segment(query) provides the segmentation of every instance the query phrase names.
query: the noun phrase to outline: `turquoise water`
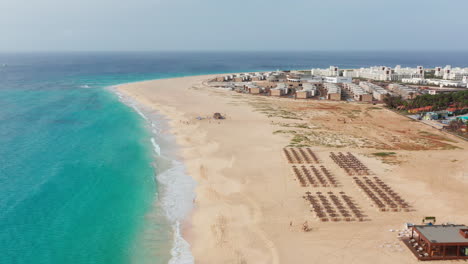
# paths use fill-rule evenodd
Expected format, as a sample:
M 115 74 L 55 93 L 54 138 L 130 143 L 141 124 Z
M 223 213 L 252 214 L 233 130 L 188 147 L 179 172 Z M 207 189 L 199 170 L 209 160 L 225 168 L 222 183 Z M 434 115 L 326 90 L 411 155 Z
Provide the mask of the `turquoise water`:
M 129 263 L 132 253 L 128 250 L 134 241 L 144 220 L 144 215 L 153 202 L 156 188 L 152 166 L 153 156 L 150 148 L 149 135 L 144 123 L 112 94 L 99 89 L 72 89 L 58 92 L 50 89 L 35 91 L 12 91 L 2 94 L 2 104 L 7 106 L 8 112 L 2 112 L 3 119 L 0 140 L 1 173 L 0 183 L 2 190 L 0 228 L 8 231 L 0 233 L 0 263 Z
M 447 53 L 428 56 L 424 53 L 317 53 L 154 53 L 0 54 L 0 263 L 64 263 L 81 264 L 104 263 L 169 263 L 191 263 L 187 257 L 188 245 L 177 237 L 174 227 L 189 208 L 191 183 L 181 176 L 183 169 L 180 164 L 165 172 L 158 160 L 151 139 L 161 142 L 162 138 L 154 135 L 148 122 L 106 88 L 111 85 L 142 80 L 211 73 L 320 67 L 335 65 L 346 69 L 373 65 L 434 66 L 449 64 L 465 67 L 468 54 Z M 152 119 L 153 125 L 160 126 L 157 119 Z

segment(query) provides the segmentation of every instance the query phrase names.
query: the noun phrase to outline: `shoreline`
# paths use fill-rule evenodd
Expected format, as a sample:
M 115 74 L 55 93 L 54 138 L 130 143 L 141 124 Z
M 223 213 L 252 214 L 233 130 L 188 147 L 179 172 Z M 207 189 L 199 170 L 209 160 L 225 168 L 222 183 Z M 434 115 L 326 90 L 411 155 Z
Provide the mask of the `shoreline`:
M 419 145 L 416 139 L 388 149 L 398 148 L 398 159 L 404 159 L 401 164 L 389 165 L 371 156 L 372 151 L 387 149 L 378 145 L 368 148 L 349 146 L 344 151 L 355 151 L 370 167 L 398 189 L 418 210 L 410 213 L 398 215 L 390 214 L 388 219 L 373 211 L 363 200 L 362 205 L 372 220 L 363 224 L 357 223 L 350 225 L 355 231 L 347 231 L 346 225 L 314 223 L 311 235 L 297 231 L 301 222 L 311 220 L 306 206 L 300 198 L 301 190 L 289 175 L 289 169 L 280 153 L 283 147 L 289 144 L 288 135 L 277 135 L 278 123 L 293 121 L 267 117 L 256 108 L 269 104 L 291 107 L 295 104 L 316 107 L 317 118 L 342 107 L 353 109 L 366 109 L 370 106 L 335 102 L 302 102 L 241 95 L 218 89 L 204 87 L 202 82 L 215 75 L 198 75 L 188 77 L 164 79 L 120 85 L 116 89 L 162 115 L 168 120 L 169 133 L 173 135 L 188 173 L 197 183 L 195 207 L 187 218 L 187 223 L 183 228 L 183 235 L 190 243 L 195 261 L 201 263 L 245 262 L 264 263 L 302 263 L 301 255 L 312 257 L 323 254 L 318 260 L 325 261 L 325 255 L 335 260 L 351 257 L 360 247 L 367 249 L 365 254 L 354 258 L 365 263 L 385 263 L 389 261 L 401 261 L 407 263 L 416 263 L 410 253 L 395 247 L 395 254 L 386 259 L 381 256 L 382 252 L 372 246 L 395 238 L 388 230 L 398 228 L 403 222 L 420 220 L 421 215 L 435 213 L 422 201 L 431 201 L 439 214 L 446 214 L 458 206 L 443 209 L 439 200 L 427 195 L 435 191 L 441 195 L 440 200 L 452 200 L 445 192 L 449 189 L 454 191 L 453 196 L 460 196 L 461 187 L 452 186 L 437 174 L 443 171 L 453 171 L 454 175 L 467 170 L 458 156 L 466 149 L 466 143 L 455 142 L 463 149 L 436 150 L 438 141 L 426 146 L 427 151 L 411 150 Z M 392 119 L 395 124 L 391 129 L 402 126 L 413 134 L 419 131 L 433 131 L 425 126 L 403 121 L 403 117 L 385 110 L 379 110 L 380 114 Z M 441 158 L 454 160 L 458 158 L 453 169 L 428 167 L 424 160 L 430 160 L 434 163 Z M 339 148 L 319 144 L 314 147 L 321 159 L 327 158 L 327 151 L 343 151 Z M 216 111 L 226 115 L 227 119 L 219 122 L 208 119 Z M 443 221 L 459 221 L 466 218 L 465 214 L 452 217 L 441 217 Z M 359 229 L 363 241 L 362 245 L 351 243 Z M 342 233 L 343 240 L 330 239 L 331 231 Z M 377 138 L 387 129 L 385 122 L 382 132 L 369 130 L 369 134 Z M 352 189 L 345 190 L 361 201 L 360 193 Z M 338 254 L 332 253 L 333 245 L 346 249 Z M 427 167 L 416 171 L 415 166 Z M 333 168 L 334 173 L 339 174 L 340 170 Z M 370 232 L 376 237 L 367 237 Z M 465 186 L 467 182 L 460 182 L 461 186 Z M 199 116 L 208 118 L 196 120 Z M 344 132 L 343 137 L 351 132 Z
M 184 152 L 183 148 L 187 148 L 187 144 L 180 139 L 180 124 L 178 129 L 177 127 L 177 119 L 179 123 L 183 123 L 188 126 L 193 125 L 192 120 L 188 119 L 181 114 L 163 105 L 154 106 L 154 104 L 150 104 L 143 98 L 133 96 L 122 89 L 122 84 L 115 87 L 121 93 L 123 93 L 128 96 L 133 100 L 146 107 L 151 106 L 151 108 L 168 120 L 169 129 L 169 133 L 175 137 L 175 143 L 180 151 L 182 148 L 181 157 L 181 162 L 184 162 L 186 165 L 192 161 Z M 185 220 L 181 230 L 183 231 L 183 237 L 192 242 L 197 235 L 193 227 L 193 220 L 194 214 L 196 214 L 198 210 L 196 204 L 194 208 L 189 214 L 189 215 Z M 176 78 L 160 79 L 155 81 L 168 81 L 175 80 L 192 79 L 194 78 L 200 81 L 204 81 L 207 77 L 213 77 L 216 75 L 194 75 L 196 76 L 191 76 Z M 153 82 L 153 81 L 144 81 L 125 85 L 128 86 L 147 84 Z M 270 263 L 279 263 L 277 257 L 274 257 L 275 261 Z M 199 183 L 199 177 L 193 177 L 193 179 Z M 191 243 L 190 244 L 193 248 L 193 244 L 199 245 L 199 242 Z M 194 169 L 191 174 L 189 169 L 189 174 L 193 175 Z M 177 262 L 168 262 L 172 264 Z M 249 201 L 250 204 L 253 201 Z M 261 233 L 258 230 L 257 233 Z M 274 255 L 276 255 L 275 251 Z
M 195 196 L 194 188 L 196 183 L 191 181 L 191 177 L 186 175 L 185 166 L 179 154 L 179 148 L 170 132 L 167 117 L 157 112 L 127 95 L 122 94 L 118 89 L 118 85 L 108 88 L 112 93 L 116 94 L 121 102 L 126 105 L 138 114 L 144 121 L 148 127 L 148 131 L 151 136 L 150 141 L 151 141 L 154 158 L 154 162 L 153 167 L 155 171 L 155 175 L 154 180 L 157 182 L 158 190 L 154 206 L 157 214 L 161 214 L 159 210 L 163 211 L 164 218 L 168 221 L 172 228 L 173 242 L 171 246 L 169 264 L 188 263 L 194 263 L 193 258 L 190 252 L 190 246 L 183 238 L 184 224 L 191 213 L 192 209 L 192 201 Z M 187 185 L 184 189 L 180 190 L 180 184 Z M 179 191 L 188 191 L 188 193 L 182 193 Z M 150 215 L 156 213 L 154 212 L 149 212 Z

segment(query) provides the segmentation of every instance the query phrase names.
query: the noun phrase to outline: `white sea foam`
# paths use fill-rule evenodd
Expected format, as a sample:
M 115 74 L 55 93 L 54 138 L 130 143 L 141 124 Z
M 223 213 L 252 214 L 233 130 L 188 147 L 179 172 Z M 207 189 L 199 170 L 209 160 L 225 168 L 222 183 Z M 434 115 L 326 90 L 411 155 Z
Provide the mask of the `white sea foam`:
M 167 217 L 171 223 L 175 223 L 184 219 L 193 207 L 193 203 L 195 198 L 195 194 L 194 190 L 196 183 L 190 176 L 186 175 L 184 165 L 180 162 L 173 160 L 173 166 L 157 176 L 158 181 L 163 185 L 163 195 L 160 200 Z
M 195 191 L 196 181 L 186 174 L 184 164 L 176 160 L 170 159 L 161 154 L 161 147 L 153 136 L 151 140 L 153 148 L 159 159 L 165 160 L 168 159 L 171 163 L 169 168 L 159 173 L 156 178 L 159 184 L 160 193 L 158 203 L 158 207 L 162 209 L 165 217 L 172 226 L 173 234 L 173 245 L 171 251 L 171 258 L 168 264 L 194 264 L 194 259 L 191 252 L 190 244 L 183 238 L 181 231 L 181 227 L 180 223 L 186 218 L 193 208 L 195 197 Z M 137 103 L 131 99 L 119 93 L 115 87 L 110 87 L 118 96 L 121 101 L 131 107 L 144 119 L 151 125 L 153 133 L 157 136 L 161 136 L 161 127 L 158 126 L 140 110 Z
M 190 250 L 190 244 L 186 241 L 185 241 L 180 232 L 180 224 L 177 220 L 177 223 L 173 226 L 174 232 L 174 245 L 172 249 L 171 250 L 171 254 L 172 258 L 169 260 L 168 264 L 193 264 L 194 262 L 194 258 Z
M 148 119 L 135 105 L 131 105 L 131 106 L 143 119 L 148 120 Z
M 156 126 L 155 123 L 152 122 L 151 125 L 153 129 L 152 130 L 153 133 L 155 134 L 159 134 L 161 133 L 161 129 Z
M 91 88 L 89 85 L 85 84 L 83 85 L 81 85 L 80 88 L 85 88 L 86 89 Z
M 191 252 L 189 243 L 182 238 L 180 227 L 180 222 L 184 220 L 193 208 L 193 204 L 195 197 L 194 188 L 195 190 L 196 183 L 190 176 L 186 175 L 184 165 L 177 161 L 173 160 L 171 168 L 163 172 L 157 176 L 158 181 L 162 186 L 162 194 L 159 201 L 163 210 L 168 220 L 172 223 L 174 244 L 171 250 L 171 255 L 172 257 L 168 264 L 194 264 L 194 259 Z
M 151 138 L 151 143 L 152 141 L 153 148 L 156 154 L 160 156 L 161 155 L 161 151 L 160 147 L 156 142 L 154 138 Z

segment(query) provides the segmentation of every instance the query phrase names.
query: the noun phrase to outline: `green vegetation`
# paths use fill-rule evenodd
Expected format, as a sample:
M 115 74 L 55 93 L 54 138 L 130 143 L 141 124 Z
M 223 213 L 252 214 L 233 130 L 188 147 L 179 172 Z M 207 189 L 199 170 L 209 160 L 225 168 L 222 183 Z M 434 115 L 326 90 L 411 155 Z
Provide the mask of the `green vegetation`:
M 424 74 L 425 79 L 443 79 L 440 77 L 436 77 L 435 74 L 435 70 L 430 70 L 432 71 L 425 71 Z
M 452 105 L 459 107 L 468 107 L 468 90 L 460 91 L 459 92 L 447 93 L 432 95 L 427 94 L 418 96 L 416 98 L 409 100 L 405 100 L 400 96 L 389 96 L 384 99 L 385 104 L 390 108 L 397 108 L 403 105 L 407 109 L 417 108 L 429 106 L 432 106 L 432 110 L 442 110 L 448 108 Z
M 450 138 L 433 133 L 425 131 L 419 131 L 418 134 L 421 134 L 419 135 L 435 139 L 441 141 L 445 141 L 454 143 L 458 143 L 455 141 L 450 139 Z
M 302 135 L 294 135 L 294 136 L 291 140 L 291 145 L 294 146 L 298 146 L 296 145 L 300 144 L 304 142 L 308 142 L 309 140 L 306 136 Z
M 315 128 L 310 126 L 306 123 L 275 123 L 273 124 L 278 125 L 284 127 L 298 128 L 307 129 L 311 129 Z
M 379 152 L 375 153 L 372 153 L 372 155 L 380 157 L 386 157 L 396 155 L 396 153 L 394 152 Z
M 278 131 L 274 131 L 273 134 L 296 134 L 297 132 L 293 130 L 276 130 Z
M 466 124 L 463 120 L 459 119 L 457 119 L 451 121 L 448 126 L 444 127 L 445 130 L 449 131 L 458 135 L 466 139 L 468 139 L 468 131 L 466 130 L 466 126 L 468 122 Z

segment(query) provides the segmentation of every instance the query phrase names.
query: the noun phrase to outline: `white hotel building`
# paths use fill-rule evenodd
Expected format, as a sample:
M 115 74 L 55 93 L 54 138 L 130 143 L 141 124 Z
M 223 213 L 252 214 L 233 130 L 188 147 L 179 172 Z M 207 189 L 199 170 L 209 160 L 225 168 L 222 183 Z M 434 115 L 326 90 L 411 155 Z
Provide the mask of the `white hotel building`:
M 347 75 L 353 75 L 352 77 L 369 79 L 381 81 L 400 81 L 406 78 L 424 78 L 424 70 L 422 66 L 419 66 L 415 68 L 408 68 L 410 67 L 403 68 L 398 64 L 395 69 L 385 66 L 376 66 L 367 68 L 363 68 L 357 69 L 352 72 L 346 72 Z
M 318 69 L 320 68 L 313 69 L 311 70 L 311 74 L 317 76 L 326 76 L 330 77 L 335 76 L 339 76 L 339 68 L 334 66 L 331 66 L 327 69 Z
M 462 81 L 464 77 L 468 76 L 468 68 L 463 68 L 457 67 L 453 68 L 449 65 L 446 65 L 443 69 L 440 67 L 436 67 L 435 70 L 435 77 L 444 78 L 442 79 L 449 80 Z

